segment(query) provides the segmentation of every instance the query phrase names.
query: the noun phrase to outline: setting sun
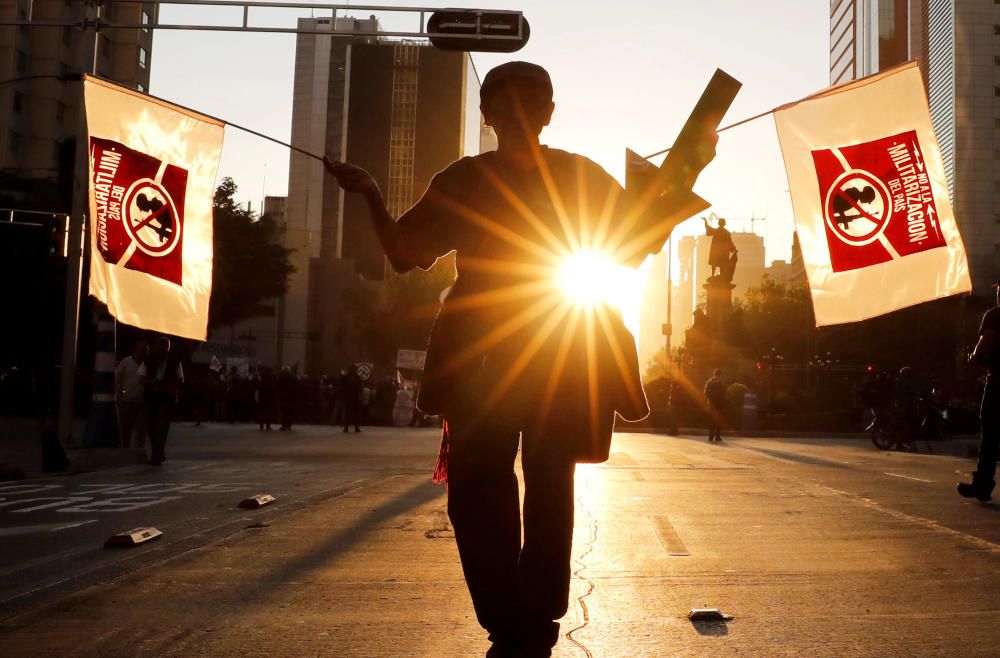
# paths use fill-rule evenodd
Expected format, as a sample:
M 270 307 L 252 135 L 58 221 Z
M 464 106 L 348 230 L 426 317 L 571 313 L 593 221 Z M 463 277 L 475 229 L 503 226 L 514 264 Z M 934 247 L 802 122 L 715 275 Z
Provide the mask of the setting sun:
M 598 251 L 588 250 L 567 255 L 558 269 L 558 281 L 561 292 L 569 301 L 579 305 L 592 305 L 600 303 L 608 303 L 619 309 L 630 329 L 636 332 L 639 307 L 644 285 L 643 269 L 634 269 L 617 264 L 608 256 Z

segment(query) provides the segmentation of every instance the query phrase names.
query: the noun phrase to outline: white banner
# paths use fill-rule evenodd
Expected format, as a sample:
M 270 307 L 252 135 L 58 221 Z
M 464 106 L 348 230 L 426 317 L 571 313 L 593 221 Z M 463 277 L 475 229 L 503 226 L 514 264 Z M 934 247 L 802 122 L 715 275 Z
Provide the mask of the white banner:
M 90 294 L 106 304 L 112 316 L 128 324 L 173 335 L 202 340 L 206 338 L 213 260 L 212 202 L 224 131 L 223 123 L 87 75 L 83 81 L 89 141 L 89 206 L 91 246 Z
M 818 326 L 858 321 L 935 299 L 972 290 L 965 250 L 952 209 L 939 146 L 933 130 L 919 67 L 913 62 L 883 73 L 830 89 L 777 110 L 774 115 L 786 169 L 797 228 Z

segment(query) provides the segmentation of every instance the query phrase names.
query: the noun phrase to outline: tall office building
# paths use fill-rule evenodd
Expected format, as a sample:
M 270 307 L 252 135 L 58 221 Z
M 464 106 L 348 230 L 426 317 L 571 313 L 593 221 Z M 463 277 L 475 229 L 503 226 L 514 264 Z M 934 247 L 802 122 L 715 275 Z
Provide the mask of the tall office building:
M 381 38 L 377 19 L 300 19 L 299 28 L 312 31 L 335 30 L 350 37 L 303 33 L 297 37 L 291 142 L 299 148 L 365 167 L 379 183 L 391 214 L 397 217 L 416 201 L 434 174 L 456 159 L 495 147 L 491 132 L 483 126 L 479 110 L 479 78 L 468 53 L 448 52 L 411 42 Z M 296 270 L 284 301 L 281 361 L 312 373 L 337 372 L 348 361 L 367 360 L 363 336 L 353 335 L 354 327 L 342 300 L 345 287 L 356 275 L 372 281 L 384 279 L 387 265 L 362 200 L 343 193 L 317 160 L 292 152 L 285 237 Z
M 82 88 L 79 82 L 62 81 L 53 77 L 78 72 L 96 72 L 99 76 L 141 91 L 149 88 L 153 30 L 144 28 L 102 30 L 96 42 L 96 59 L 94 32 L 71 27 L 0 27 L 0 82 L 30 77 L 34 79 L 0 86 L 0 194 L 7 204 L 68 211 L 68 193 L 61 199 L 30 199 L 31 181 L 57 178 L 61 164 L 72 166 L 71 140 L 76 137 L 82 110 Z M 83 2 L 63 0 L 0 0 L 0 16 L 4 19 L 71 23 L 95 19 L 93 6 Z M 108 3 L 102 10 L 101 19 L 113 23 L 139 25 L 154 22 L 158 11 L 156 3 Z M 46 203 L 59 205 L 45 208 Z
M 969 258 L 974 294 L 987 295 L 1000 272 L 1000 170 L 997 166 L 1000 153 L 994 142 L 1000 138 L 1000 5 L 993 0 L 836 0 L 831 2 L 830 81 L 834 84 L 856 79 L 912 59 L 919 59 L 928 95 L 930 111 L 941 150 L 955 213 Z

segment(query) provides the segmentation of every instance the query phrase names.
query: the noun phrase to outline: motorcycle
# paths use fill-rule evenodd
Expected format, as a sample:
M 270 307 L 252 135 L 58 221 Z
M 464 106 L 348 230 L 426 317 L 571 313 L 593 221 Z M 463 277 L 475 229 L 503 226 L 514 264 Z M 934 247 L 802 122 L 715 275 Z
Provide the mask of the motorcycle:
M 879 409 L 872 408 L 873 421 L 865 430 L 871 432 L 872 443 L 880 450 L 897 450 L 914 451 L 913 441 L 934 441 L 947 440 L 951 437 L 946 429 L 950 411 L 932 392 L 932 396 L 919 397 L 916 413 L 916 418 L 907 423 L 902 411 L 896 405 Z M 929 442 L 928 451 L 933 452 Z

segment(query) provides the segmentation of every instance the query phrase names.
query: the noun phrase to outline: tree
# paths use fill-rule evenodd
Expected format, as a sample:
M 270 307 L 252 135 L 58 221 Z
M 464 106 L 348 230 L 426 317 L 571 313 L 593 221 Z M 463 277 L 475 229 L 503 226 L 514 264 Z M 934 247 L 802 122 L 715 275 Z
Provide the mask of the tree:
M 221 182 L 215 192 L 213 204 L 214 230 L 214 254 L 213 285 L 209 315 L 209 328 L 229 325 L 247 318 L 270 313 L 274 310 L 262 302 L 283 295 L 287 290 L 289 277 L 295 271 L 289 260 L 290 250 L 283 247 L 279 241 L 281 230 L 274 219 L 268 216 L 258 217 L 252 211 L 237 204 L 234 198 L 238 188 L 232 178 L 226 177 Z
M 421 349 L 426 345 L 433 323 L 441 304 L 440 299 L 442 292 L 454 283 L 455 277 L 454 253 L 441 259 L 428 271 L 414 270 L 405 274 L 390 274 L 385 281 L 373 282 L 359 278 L 346 288 L 342 299 L 347 317 L 352 318 L 357 335 L 363 336 L 370 358 L 380 363 L 395 363 L 396 349 L 403 348 Z
M 812 306 L 808 289 L 803 286 L 791 286 L 776 282 L 766 275 L 758 287 L 749 288 L 742 300 L 737 300 L 734 304 L 733 338 L 735 343 L 745 348 L 750 356 L 759 356 L 776 347 L 782 352 L 786 360 L 801 362 L 808 357 L 809 341 L 814 325 Z

